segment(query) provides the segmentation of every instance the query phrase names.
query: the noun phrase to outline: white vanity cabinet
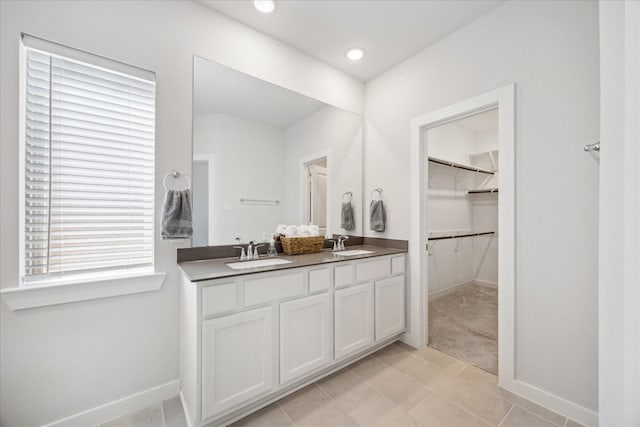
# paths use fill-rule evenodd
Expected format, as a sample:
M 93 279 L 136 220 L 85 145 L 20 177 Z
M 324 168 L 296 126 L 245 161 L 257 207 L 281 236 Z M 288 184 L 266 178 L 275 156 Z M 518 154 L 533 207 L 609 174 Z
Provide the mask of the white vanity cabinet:
M 193 282 L 184 274 L 181 289 L 181 394 L 190 427 L 226 425 L 251 412 L 349 364 L 398 339 L 405 330 L 405 284 L 404 273 L 405 255 L 401 253 L 294 268 Z
M 204 321 L 202 327 L 202 417 L 206 418 L 261 394 L 271 389 L 274 385 L 274 347 L 273 306 L 257 309 Z
M 295 379 L 302 377 L 306 374 L 329 364 L 332 360 L 333 336 L 332 306 L 329 292 L 281 303 L 280 308 L 280 383 L 283 384 Z
M 374 340 L 374 295 L 372 282 L 363 284 L 335 291 L 335 359 L 339 360 L 356 353 L 372 345 Z

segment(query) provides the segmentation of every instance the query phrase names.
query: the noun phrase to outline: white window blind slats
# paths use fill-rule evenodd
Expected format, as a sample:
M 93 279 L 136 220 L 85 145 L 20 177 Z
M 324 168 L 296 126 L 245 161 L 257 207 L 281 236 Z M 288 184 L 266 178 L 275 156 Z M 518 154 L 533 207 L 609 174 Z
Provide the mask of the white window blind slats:
M 95 271 L 153 265 L 153 240 L 155 105 L 155 83 L 100 67 L 26 48 L 25 63 L 25 205 L 24 272 L 25 282 L 45 278 L 53 274 Z

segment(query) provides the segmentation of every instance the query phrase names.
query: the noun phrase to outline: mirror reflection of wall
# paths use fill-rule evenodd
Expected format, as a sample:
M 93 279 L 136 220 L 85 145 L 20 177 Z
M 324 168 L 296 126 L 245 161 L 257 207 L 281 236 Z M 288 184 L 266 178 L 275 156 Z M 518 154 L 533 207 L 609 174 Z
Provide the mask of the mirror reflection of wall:
M 279 224 L 317 224 L 324 234 L 345 233 L 340 227 L 340 202 L 343 192 L 354 192 L 353 202 L 357 226 L 349 234 L 361 234 L 362 144 L 362 120 L 359 116 L 209 61 L 196 57 L 194 63 L 193 177 L 194 221 L 193 246 L 234 244 L 237 236 L 244 241 L 267 239 Z

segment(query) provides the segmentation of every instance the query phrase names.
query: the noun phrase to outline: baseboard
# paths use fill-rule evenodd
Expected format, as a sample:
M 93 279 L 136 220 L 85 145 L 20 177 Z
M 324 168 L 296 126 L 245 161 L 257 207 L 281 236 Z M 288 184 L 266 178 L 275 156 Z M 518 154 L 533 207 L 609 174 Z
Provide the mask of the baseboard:
M 118 417 L 122 415 L 143 409 L 178 395 L 180 391 L 180 380 L 175 380 L 125 397 L 70 416 L 45 425 L 53 427 L 81 427 L 92 426 Z
M 499 288 L 498 287 L 498 284 L 494 282 L 487 281 L 475 279 L 473 282 L 475 284 L 479 286 L 495 289 Z
M 429 299 L 437 299 L 444 296 L 454 292 L 467 286 L 475 283 L 475 280 L 468 281 L 453 285 L 446 288 L 442 289 L 429 293 Z
M 546 391 L 524 382 L 516 379 L 504 381 L 500 383 L 500 387 L 564 416 L 581 424 L 587 427 L 598 427 L 598 413 L 586 408 Z

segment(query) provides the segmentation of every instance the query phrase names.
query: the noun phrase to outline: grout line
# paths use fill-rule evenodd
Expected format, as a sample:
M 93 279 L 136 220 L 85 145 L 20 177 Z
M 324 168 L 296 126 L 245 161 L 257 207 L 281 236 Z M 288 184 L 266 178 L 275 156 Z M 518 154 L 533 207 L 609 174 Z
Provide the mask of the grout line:
M 164 410 L 164 406 L 163 402 L 160 403 L 160 407 L 162 418 L 163 426 L 166 427 L 166 422 Z
M 456 402 L 445 396 L 439 393 L 440 392 L 433 391 L 433 394 L 438 397 L 470 415 L 488 425 L 493 426 L 493 425 L 490 421 L 486 420 L 479 416 L 473 413 L 461 406 Z M 510 402 L 506 402 L 512 405 L 511 406 L 505 415 L 506 416 L 511 410 L 515 405 Z
M 497 427 L 501 427 L 502 426 L 504 422 L 512 411 L 513 409 L 516 405 L 514 404 L 513 403 L 509 410 L 505 415 L 501 421 L 498 425 Z
M 513 405 L 524 411 L 553 425 L 559 427 L 566 427 L 567 422 L 567 418 L 560 414 L 557 414 L 564 417 L 564 419 L 563 423 L 559 426 L 550 420 L 542 416 L 537 414 L 530 410 L 514 402 L 508 401 L 514 404 Z
M 280 410 L 284 415 L 286 419 L 288 419 L 291 423 L 291 425 L 295 425 L 294 421 L 293 420 L 280 404 L 280 399 L 275 402 Z

